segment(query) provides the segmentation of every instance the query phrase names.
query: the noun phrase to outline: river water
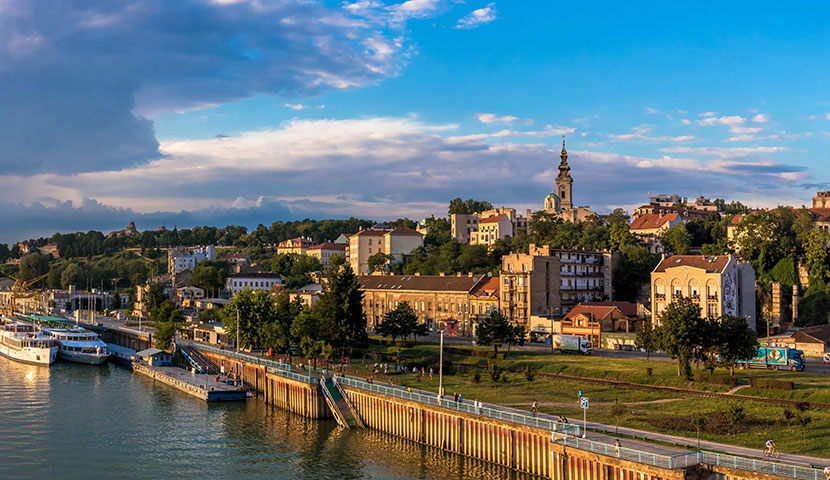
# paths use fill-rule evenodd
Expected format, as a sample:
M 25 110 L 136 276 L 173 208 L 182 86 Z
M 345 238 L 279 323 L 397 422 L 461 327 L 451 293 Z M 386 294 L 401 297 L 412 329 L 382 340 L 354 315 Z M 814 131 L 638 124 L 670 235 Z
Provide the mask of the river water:
M 59 362 L 48 368 L 22 364 L 0 357 L 0 479 L 168 479 L 175 478 L 226 479 L 525 479 L 530 477 L 489 464 L 374 432 L 341 430 L 333 420 L 314 421 L 274 408 L 257 399 L 234 403 L 209 404 L 112 364 L 99 367 Z

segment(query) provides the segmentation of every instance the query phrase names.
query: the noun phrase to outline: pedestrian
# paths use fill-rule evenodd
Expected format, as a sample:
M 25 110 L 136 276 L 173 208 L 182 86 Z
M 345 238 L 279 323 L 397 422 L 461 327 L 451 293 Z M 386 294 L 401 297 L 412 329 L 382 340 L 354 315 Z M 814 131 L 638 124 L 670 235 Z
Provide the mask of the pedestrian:
M 463 397 L 460 393 L 457 400 L 459 404 L 462 403 L 463 403 Z
M 615 442 L 614 446 L 615 448 L 615 453 L 617 457 L 620 457 L 620 451 L 621 445 L 619 440 L 618 438 Z
M 830 480 L 830 466 L 827 466 L 824 470 L 824 472 L 826 480 Z
M 454 391 L 453 397 L 453 399 L 456 403 L 458 400 L 458 393 L 456 393 Z
M 433 369 L 431 366 L 429 370 L 429 375 L 431 381 L 433 378 Z
M 408 386 L 407 388 L 407 392 L 410 392 L 410 394 L 412 390 L 410 389 L 412 388 Z

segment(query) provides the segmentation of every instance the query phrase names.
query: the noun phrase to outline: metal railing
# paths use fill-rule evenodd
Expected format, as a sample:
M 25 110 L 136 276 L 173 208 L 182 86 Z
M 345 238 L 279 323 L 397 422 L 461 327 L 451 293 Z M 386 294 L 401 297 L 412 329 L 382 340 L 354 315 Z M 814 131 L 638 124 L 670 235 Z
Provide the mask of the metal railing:
M 265 366 L 267 372 L 297 381 L 313 385 L 317 382 L 313 377 L 307 373 L 300 373 L 292 371 L 291 364 L 281 363 L 256 356 L 230 350 L 225 350 L 211 346 L 193 343 L 191 346 L 197 349 L 225 356 L 249 363 Z
M 549 430 L 554 432 L 572 435 L 579 435 L 581 430 L 579 426 L 528 415 L 496 409 L 484 406 L 478 408 L 471 402 L 458 402 L 453 400 L 441 399 L 436 395 L 429 395 L 400 388 L 371 383 L 347 377 L 338 377 L 336 381 L 340 384 L 416 402 L 489 418 L 501 420 L 525 426 L 532 426 Z
M 581 438 L 581 426 L 484 406 L 478 408 L 470 401 L 460 402 L 449 399 L 440 399 L 437 395 L 408 391 L 404 388 L 371 383 L 353 378 L 340 376 L 336 380 L 339 384 L 374 392 L 402 399 L 465 413 L 504 421 L 525 426 L 531 426 L 548 430 L 555 434 L 553 438 L 556 442 L 579 449 L 649 465 L 669 469 L 683 469 L 700 463 L 774 475 L 799 480 L 824 480 L 824 473 L 818 469 L 737 456 L 704 451 L 689 452 L 671 456 L 622 447 L 617 451 L 615 445 Z M 200 344 L 192 344 L 194 348 L 265 366 L 268 372 L 281 376 L 312 385 L 318 382 L 307 374 L 302 374 L 291 371 L 291 365 L 274 361 L 251 355 Z
M 698 462 L 715 466 L 721 466 L 738 469 L 791 478 L 799 480 L 824 480 L 824 473 L 819 469 L 779 463 L 764 460 L 741 457 L 736 456 L 705 451 L 698 452 Z
M 691 452 L 670 456 L 628 448 L 621 447 L 617 447 L 613 444 L 604 443 L 572 436 L 564 436 L 557 439 L 557 442 L 579 449 L 601 454 L 608 456 L 614 456 L 626 460 L 667 469 L 683 469 L 698 463 L 697 456 L 697 452 Z

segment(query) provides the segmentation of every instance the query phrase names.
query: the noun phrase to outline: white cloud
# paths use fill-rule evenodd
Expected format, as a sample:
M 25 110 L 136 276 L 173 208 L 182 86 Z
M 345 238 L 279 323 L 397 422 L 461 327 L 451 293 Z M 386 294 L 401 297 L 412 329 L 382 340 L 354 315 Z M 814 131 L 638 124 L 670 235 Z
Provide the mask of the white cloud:
M 830 113 L 827 113 L 825 116 L 826 119 L 830 120 Z
M 479 121 L 485 124 L 495 124 L 500 123 L 513 125 L 516 124 L 529 125 L 533 123 L 533 120 L 510 115 L 499 115 L 492 113 L 477 113 L 476 116 Z
M 711 111 L 706 111 L 708 112 L 704 112 L 697 114 L 701 117 L 707 117 L 716 116 L 717 114 L 717 112 Z
M 686 142 L 696 140 L 696 137 L 688 135 L 676 136 L 658 136 L 648 135 L 653 131 L 652 127 L 645 125 L 641 125 L 631 129 L 631 133 L 623 134 L 609 134 L 608 136 L 614 141 L 643 140 L 653 142 Z
M 705 126 L 725 125 L 729 127 L 729 131 L 738 135 L 730 137 L 728 141 L 752 141 L 760 139 L 755 134 L 762 132 L 764 128 L 758 127 L 751 127 L 747 126 L 748 120 L 742 116 L 736 115 L 728 116 L 709 116 L 701 120 L 697 121 L 698 125 Z M 766 122 L 767 118 L 764 114 L 759 114 L 752 118 L 756 122 Z
M 676 146 L 674 147 L 661 148 L 660 151 L 670 153 L 692 154 L 724 158 L 744 157 L 759 154 L 768 154 L 789 151 L 790 149 L 786 147 L 776 146 L 768 147 L 764 146 L 752 147 L 696 147 Z
M 491 22 L 497 18 L 498 11 L 497 10 L 494 3 L 490 3 L 486 7 L 477 9 L 465 16 L 459 19 L 455 27 L 457 29 L 472 29 Z
M 648 115 L 652 115 L 660 113 L 660 111 L 656 109 L 646 106 L 645 109 L 645 113 Z
M 295 110 L 302 110 L 305 108 L 307 108 L 302 104 L 293 104 L 287 103 L 283 105 L 286 107 Z
M 760 113 L 755 115 L 752 119 L 753 122 L 758 123 L 764 123 L 768 122 L 769 118 L 766 114 L 760 114 Z
M 687 119 L 681 119 L 681 123 L 684 125 L 689 125 L 692 123 Z

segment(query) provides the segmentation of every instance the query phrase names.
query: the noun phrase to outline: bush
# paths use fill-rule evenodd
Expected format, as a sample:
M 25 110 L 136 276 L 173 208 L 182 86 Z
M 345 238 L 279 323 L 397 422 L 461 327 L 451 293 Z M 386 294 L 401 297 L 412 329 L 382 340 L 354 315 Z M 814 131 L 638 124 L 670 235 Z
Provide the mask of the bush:
M 728 423 L 734 424 L 738 424 L 742 422 L 746 417 L 743 406 L 737 402 L 731 402 L 727 404 L 727 405 L 723 413 Z
M 720 385 L 732 386 L 736 386 L 739 380 L 735 377 L 731 377 L 726 375 L 699 375 L 701 374 L 695 376 L 695 380 L 708 383 Z
M 523 371 L 525 377 L 528 382 L 532 382 L 535 380 L 536 376 L 536 372 L 530 365 L 526 365 Z
M 502 378 L 504 373 L 504 369 L 493 362 L 488 360 L 488 373 L 493 382 L 496 383 Z
M 786 381 L 770 379 L 760 378 L 750 378 L 750 385 L 755 388 L 775 389 L 788 390 L 794 390 L 794 381 Z
M 481 377 L 480 369 L 476 368 L 473 373 L 472 379 L 473 383 L 477 384 L 480 383 Z

